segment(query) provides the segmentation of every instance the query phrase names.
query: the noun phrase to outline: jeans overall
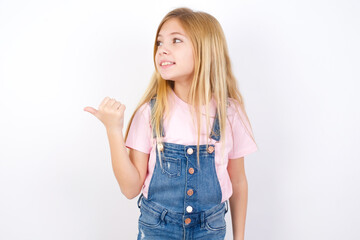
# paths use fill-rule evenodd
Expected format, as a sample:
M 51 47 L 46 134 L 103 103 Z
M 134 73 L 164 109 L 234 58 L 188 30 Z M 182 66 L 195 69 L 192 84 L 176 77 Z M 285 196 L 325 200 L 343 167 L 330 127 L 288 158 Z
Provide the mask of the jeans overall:
M 198 167 L 197 158 L 197 149 L 196 145 L 183 145 L 166 142 L 157 145 L 161 155 L 162 167 L 160 166 L 158 153 L 156 150 L 156 162 L 152 178 L 151 177 L 147 200 L 142 194 L 139 196 L 137 204 L 140 209 L 140 216 L 138 222 L 138 240 L 191 240 L 195 239 L 218 240 L 224 240 L 226 231 L 225 215 L 228 210 L 228 200 L 221 203 L 222 195 L 221 188 L 217 176 L 215 166 L 215 144 L 199 145 L 199 152 L 200 168 Z M 216 114 L 210 136 L 214 141 L 219 141 L 220 137 L 218 114 Z M 153 108 L 155 99 L 150 100 L 151 109 Z M 161 126 L 162 132 L 162 136 L 164 136 L 163 126 Z

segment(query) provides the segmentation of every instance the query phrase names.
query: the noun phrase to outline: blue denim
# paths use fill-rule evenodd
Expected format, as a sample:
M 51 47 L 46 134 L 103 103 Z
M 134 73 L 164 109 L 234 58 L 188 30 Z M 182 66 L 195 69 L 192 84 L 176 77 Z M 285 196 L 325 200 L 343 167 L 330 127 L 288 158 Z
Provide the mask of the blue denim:
M 140 209 L 140 216 L 138 222 L 138 240 L 160 240 L 164 239 L 181 240 L 203 239 L 210 240 L 224 240 L 226 233 L 226 228 L 225 215 L 228 211 L 228 201 L 221 203 L 222 195 L 220 184 L 216 174 L 215 163 L 215 144 L 199 145 L 199 156 L 200 166 L 198 166 L 197 159 L 197 145 L 184 145 L 166 142 L 164 142 L 155 146 L 161 150 L 159 154 L 156 150 L 156 162 L 150 183 L 147 200 L 142 193 L 138 200 L 138 206 Z M 209 137 L 217 141 L 220 139 L 219 123 L 217 114 Z M 150 103 L 152 109 L 154 105 L 154 98 Z M 163 137 L 165 132 L 162 130 Z M 162 166 L 159 164 L 162 160 Z
M 139 231 L 137 240 L 196 240 L 224 240 L 226 233 L 226 226 L 225 215 L 228 210 L 228 206 L 227 201 L 221 204 L 216 205 L 210 209 L 201 212 L 188 214 L 177 213 L 169 210 L 166 208 L 151 201 L 149 201 L 141 194 L 138 201 L 138 205 L 141 213 L 138 222 L 138 229 Z M 186 225 L 184 223 L 184 219 L 189 216 L 192 220 L 190 224 Z

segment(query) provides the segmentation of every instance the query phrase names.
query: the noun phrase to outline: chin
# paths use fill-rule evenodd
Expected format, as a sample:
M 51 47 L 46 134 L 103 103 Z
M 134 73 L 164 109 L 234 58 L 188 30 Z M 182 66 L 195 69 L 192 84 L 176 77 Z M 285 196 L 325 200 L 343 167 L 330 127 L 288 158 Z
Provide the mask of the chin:
M 161 76 L 164 80 L 175 81 L 173 77 L 166 75 L 161 75 Z

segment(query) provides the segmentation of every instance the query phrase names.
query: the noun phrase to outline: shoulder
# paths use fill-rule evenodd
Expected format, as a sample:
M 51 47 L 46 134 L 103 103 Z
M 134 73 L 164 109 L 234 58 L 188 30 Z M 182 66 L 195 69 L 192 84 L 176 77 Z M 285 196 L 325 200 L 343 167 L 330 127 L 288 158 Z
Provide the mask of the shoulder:
M 146 102 L 139 107 L 134 114 L 134 116 L 133 121 L 137 122 L 140 121 L 140 122 L 145 120 L 146 121 L 150 121 L 151 116 L 151 112 L 150 103 L 148 102 Z
M 232 98 L 228 98 L 227 103 L 228 103 L 227 106 L 227 115 L 230 117 L 234 117 L 237 113 L 238 115 L 240 110 L 241 112 L 241 107 L 239 102 Z
M 143 104 L 138 108 L 138 109 L 136 113 L 139 114 L 143 115 L 147 115 L 151 112 L 150 103 L 151 102 L 147 102 Z
M 228 105 L 227 114 L 230 121 L 233 125 L 237 125 L 241 127 L 242 128 L 246 128 L 245 125 L 248 126 L 249 124 L 247 115 L 245 111 L 244 105 L 241 105 L 237 100 L 230 98 L 228 98 Z

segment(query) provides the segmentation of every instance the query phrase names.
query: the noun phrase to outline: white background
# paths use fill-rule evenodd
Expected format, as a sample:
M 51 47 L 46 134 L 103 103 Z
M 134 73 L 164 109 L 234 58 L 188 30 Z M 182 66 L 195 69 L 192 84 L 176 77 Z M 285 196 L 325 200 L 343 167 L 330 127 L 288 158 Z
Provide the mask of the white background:
M 267 0 L 217 1 L 212 0 L 192 1 L 135 1 L 85 0 L 51 1 L 0 0 L 0 227 L 0 239 L 9 240 L 31 239 L 42 240 L 95 240 L 136 239 L 138 215 L 137 198 L 129 200 L 122 195 L 112 171 L 110 153 L 105 129 L 101 122 L 82 108 L 89 106 L 97 108 L 104 97 L 109 96 L 127 105 L 126 124 L 146 87 L 153 71 L 152 53 L 156 29 L 164 15 L 175 7 L 185 6 L 210 13 L 218 19 L 225 32 L 235 75 L 238 81 L 259 148 L 257 152 L 245 157 L 246 170 L 249 186 L 249 197 L 246 228 L 246 240 L 317 240 L 360 239 L 360 173 L 360 110 L 359 106 L 360 4 L 357 0 Z M 227 214 L 227 239 L 232 239 L 231 217 Z

